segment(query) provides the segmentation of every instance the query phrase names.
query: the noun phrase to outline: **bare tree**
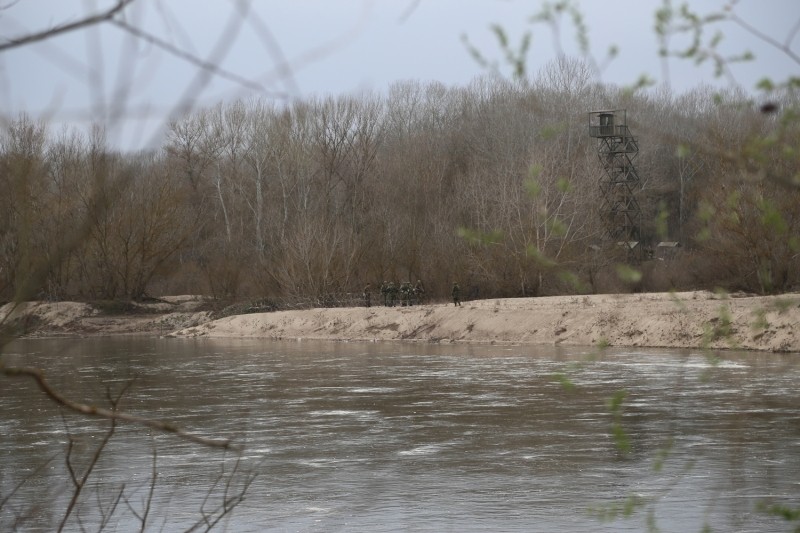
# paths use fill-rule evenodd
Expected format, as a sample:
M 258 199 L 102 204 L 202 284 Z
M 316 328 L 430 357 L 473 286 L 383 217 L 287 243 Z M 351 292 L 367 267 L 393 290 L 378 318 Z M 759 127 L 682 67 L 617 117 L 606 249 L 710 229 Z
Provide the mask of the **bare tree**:
M 44 123 L 34 121 L 23 114 L 19 119 L 11 123 L 0 139 L 3 155 L 2 159 L 1 186 L 6 191 L 2 217 L 3 221 L 0 231 L 0 291 L 7 299 L 26 293 L 31 285 L 36 285 L 36 281 L 30 278 L 39 254 L 44 244 L 36 231 L 46 225 L 42 217 L 45 213 L 42 208 L 46 187 L 45 148 L 46 132 Z

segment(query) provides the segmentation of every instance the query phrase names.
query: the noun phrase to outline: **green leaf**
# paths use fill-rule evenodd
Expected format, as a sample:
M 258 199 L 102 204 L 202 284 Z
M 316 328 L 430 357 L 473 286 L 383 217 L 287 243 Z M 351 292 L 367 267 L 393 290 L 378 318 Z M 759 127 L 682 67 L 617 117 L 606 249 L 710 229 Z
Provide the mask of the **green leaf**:
M 541 192 L 542 188 L 538 181 L 535 177 L 531 177 L 526 179 L 524 183 L 525 188 L 530 196 L 536 198 Z
M 638 283 L 642 278 L 642 272 L 633 268 L 628 265 L 622 264 L 618 264 L 616 267 L 616 271 L 619 279 L 627 283 Z
M 620 411 L 622 405 L 627 395 L 627 391 L 623 389 L 615 391 L 611 398 L 607 402 L 610 409 L 612 413 L 616 413 Z
M 554 380 L 558 382 L 565 391 L 571 392 L 575 390 L 576 388 L 575 384 L 563 373 L 557 373 L 553 375 Z
M 457 230 L 457 235 L 461 238 L 465 239 L 469 244 L 476 245 L 483 245 L 498 244 L 502 242 L 503 238 L 502 232 L 496 230 L 489 232 L 482 232 L 464 227 L 459 227 Z
M 774 232 L 779 235 L 785 235 L 788 231 L 788 224 L 780 211 L 773 203 L 768 200 L 763 200 L 760 206 L 762 210 L 762 222 L 766 228 Z
M 548 268 L 556 267 L 558 263 L 548 257 L 541 251 L 533 245 L 531 245 L 526 248 L 526 256 L 533 258 L 536 263 L 543 267 Z
M 756 88 L 765 91 L 773 91 L 776 87 L 770 78 L 763 78 L 757 83 Z
M 558 272 L 558 277 L 563 281 L 569 285 L 576 291 L 579 293 L 584 293 L 588 292 L 588 287 L 583 283 L 581 281 L 577 274 L 573 272 L 566 270 Z

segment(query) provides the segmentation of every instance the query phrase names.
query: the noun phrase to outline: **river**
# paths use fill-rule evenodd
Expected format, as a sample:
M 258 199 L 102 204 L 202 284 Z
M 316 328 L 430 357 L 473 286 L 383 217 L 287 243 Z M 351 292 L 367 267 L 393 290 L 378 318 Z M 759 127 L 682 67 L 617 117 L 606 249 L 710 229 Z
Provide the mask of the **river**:
M 108 531 L 152 530 L 175 531 L 218 520 L 217 529 L 229 531 L 563 531 L 577 532 L 662 531 L 790 531 L 798 525 L 764 512 L 762 505 L 800 506 L 800 359 L 798 355 L 723 352 L 718 359 L 698 351 L 369 343 L 280 342 L 263 340 L 123 338 L 21 340 L 7 347 L 3 363 L 43 367 L 50 382 L 73 399 L 106 408 L 121 392 L 120 410 L 172 422 L 208 438 L 231 437 L 244 446 L 242 453 L 209 448 L 126 423 L 119 423 L 87 481 L 65 530 L 97 530 L 105 520 Z M 91 420 L 59 409 L 27 378 L 0 378 L 0 503 L 0 530 L 51 531 L 59 525 L 73 491 L 66 456 L 78 481 L 107 430 L 108 422 Z M 222 498 L 239 505 L 220 516 Z

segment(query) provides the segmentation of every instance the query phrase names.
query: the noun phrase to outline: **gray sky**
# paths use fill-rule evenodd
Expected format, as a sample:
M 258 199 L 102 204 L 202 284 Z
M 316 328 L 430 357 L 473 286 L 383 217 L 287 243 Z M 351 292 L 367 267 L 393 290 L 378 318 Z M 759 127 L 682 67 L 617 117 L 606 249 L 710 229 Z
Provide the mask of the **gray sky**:
M 462 34 L 490 60 L 503 58 L 489 25 L 501 24 L 515 45 L 527 29 L 533 32 L 533 43 L 527 58 L 530 73 L 555 58 L 558 41 L 567 55 L 578 53 L 571 22 L 564 18 L 559 41 L 547 25 L 531 24 L 530 19 L 546 2 L 527 0 L 251 0 L 247 16 L 239 16 L 236 2 L 223 0 L 137 0 L 125 11 L 125 21 L 168 46 L 207 61 L 224 36 L 233 36 L 218 64 L 232 80 L 217 76 L 205 84 L 197 85 L 198 68 L 118 27 L 106 24 L 0 53 L 0 101 L 7 120 L 24 111 L 54 123 L 67 122 L 85 125 L 95 120 L 109 124 L 109 140 L 124 149 L 151 146 L 160 142 L 159 133 L 166 117 L 180 115 L 189 93 L 197 106 L 259 94 L 282 101 L 315 95 L 352 93 L 367 90 L 384 91 L 391 83 L 406 80 L 433 81 L 462 86 L 484 71 L 467 52 Z M 643 73 L 681 93 L 703 83 L 726 86 L 731 80 L 715 78 L 711 64 L 695 66 L 689 61 L 670 60 L 666 71 L 658 55 L 653 15 L 663 2 L 656 0 L 577 0 L 588 28 L 591 47 L 599 62 L 613 43 L 620 53 L 599 75 L 600 80 L 621 85 L 633 84 Z M 109 0 L 6 0 L 0 15 L 0 34 L 5 39 L 70 22 L 114 4 Z M 725 36 L 720 48 L 726 55 L 754 51 L 757 60 L 732 68 L 736 83 L 749 91 L 764 74 L 780 81 L 800 73 L 800 65 L 776 47 L 728 22 L 719 26 Z M 800 0 L 739 0 L 733 12 L 782 46 L 800 21 Z M 691 0 L 691 8 L 703 14 L 723 9 L 726 0 Z M 800 54 L 799 36 L 787 44 L 795 54 Z M 126 101 L 125 110 L 114 107 L 112 103 Z M 233 19 L 235 33 L 225 33 Z

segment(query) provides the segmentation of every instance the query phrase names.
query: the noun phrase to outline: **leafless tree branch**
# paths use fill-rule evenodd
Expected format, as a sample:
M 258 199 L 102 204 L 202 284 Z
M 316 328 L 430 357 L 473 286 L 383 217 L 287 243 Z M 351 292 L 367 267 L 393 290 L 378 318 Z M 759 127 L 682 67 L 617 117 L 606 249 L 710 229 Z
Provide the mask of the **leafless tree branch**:
M 250 486 L 258 476 L 257 469 L 253 469 L 243 475 L 240 489 L 233 491 L 232 486 L 241 465 L 241 459 L 237 458 L 232 470 L 225 480 L 224 462 L 218 477 L 208 490 L 200 508 L 201 517 L 187 532 L 200 530 L 205 527 L 205 531 L 210 531 L 226 516 L 230 513 L 243 501 Z M 224 480 L 225 486 L 221 501 L 217 506 L 209 510 L 206 507 L 212 494 L 219 483 Z
M 103 531 L 108 525 L 112 517 L 113 517 L 120 502 L 124 497 L 125 489 L 125 485 L 123 482 L 120 486 L 109 507 L 105 509 L 100 495 L 104 492 L 100 487 L 95 490 L 96 498 L 97 502 L 96 503 L 101 520 L 98 526 L 98 531 Z
M 0 499 L 0 511 L 2 511 L 5 506 L 26 482 L 40 474 L 60 453 L 60 452 L 51 456 L 17 484 L 11 491 Z
M 4 43 L 0 44 L 0 52 L 7 50 L 24 46 L 32 43 L 42 41 L 66 33 L 82 29 L 103 22 L 112 20 L 114 16 L 119 13 L 136 0 L 119 0 L 116 4 L 105 11 L 95 15 L 87 17 L 71 23 L 61 25 L 39 32 L 31 33 L 19 38 L 10 40 Z
M 214 62 L 204 60 L 177 47 L 156 36 L 119 19 L 110 19 L 109 22 L 113 25 L 128 33 L 159 48 L 168 53 L 193 65 L 205 70 L 217 76 L 237 83 L 248 89 L 254 90 L 268 95 L 273 97 L 284 98 L 288 96 L 284 93 L 279 93 L 267 90 L 263 85 L 224 69 Z
M 420 4 L 420 0 L 411 0 L 399 18 L 399 21 L 402 23 L 406 22 L 417 8 L 418 8 Z
M 186 431 L 172 423 L 129 414 L 112 409 L 107 409 L 72 401 L 61 394 L 51 386 L 40 369 L 20 367 L 10 367 L 0 366 L 0 370 L 3 374 L 11 377 L 24 376 L 30 377 L 35 380 L 40 389 L 52 400 L 57 404 L 77 413 L 112 420 L 119 420 L 148 427 L 160 431 L 173 434 L 183 439 L 206 446 L 227 449 L 238 449 L 230 439 L 210 439 Z
M 106 446 L 114 434 L 116 429 L 116 418 L 111 415 L 109 428 L 105 433 L 101 442 L 96 448 L 80 479 L 76 475 L 71 459 L 73 450 L 74 440 L 70 436 L 67 452 L 65 458 L 74 487 L 73 493 L 59 527 L 58 532 L 63 531 L 70 517 L 91 474 L 98 462 Z M 111 399 L 109 391 L 108 395 L 112 408 L 110 413 L 115 414 L 121 396 L 129 385 L 126 385 L 116 398 Z
M 790 44 L 793 37 L 800 27 L 800 18 L 789 33 L 787 38 L 782 44 L 781 42 L 755 27 L 737 15 L 732 14 L 730 19 L 754 36 L 784 53 L 796 63 L 800 64 L 800 56 L 791 49 Z

